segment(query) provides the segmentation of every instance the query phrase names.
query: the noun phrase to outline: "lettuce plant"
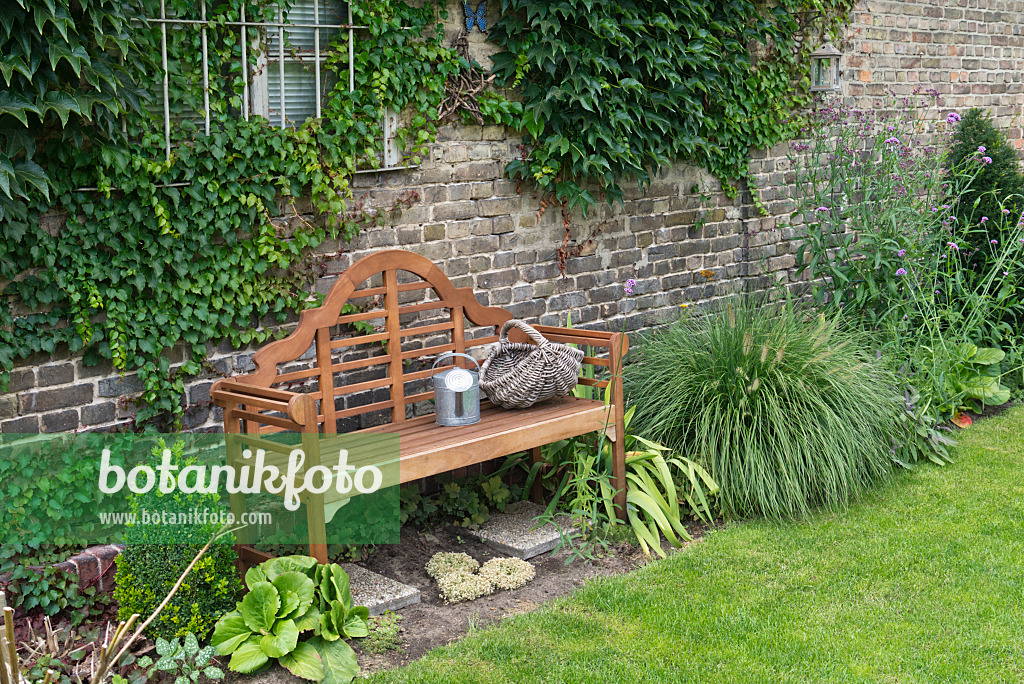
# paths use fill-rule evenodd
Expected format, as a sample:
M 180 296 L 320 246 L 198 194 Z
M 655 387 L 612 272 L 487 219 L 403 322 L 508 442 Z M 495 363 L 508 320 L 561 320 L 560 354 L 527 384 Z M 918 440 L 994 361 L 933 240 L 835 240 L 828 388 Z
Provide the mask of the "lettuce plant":
M 337 564 L 318 565 L 313 557 L 289 556 L 272 559 L 247 571 L 245 581 L 248 592 L 236 609 L 224 615 L 217 623 L 212 640 L 213 645 L 221 655 L 231 655 L 229 669 L 243 673 L 251 673 L 266 667 L 274 658 L 295 676 L 327 684 L 339 684 L 351 681 L 359 671 L 355 655 L 344 639 L 367 636 L 368 609 L 353 604 L 347 573 Z M 303 632 L 311 632 L 310 638 L 300 641 Z

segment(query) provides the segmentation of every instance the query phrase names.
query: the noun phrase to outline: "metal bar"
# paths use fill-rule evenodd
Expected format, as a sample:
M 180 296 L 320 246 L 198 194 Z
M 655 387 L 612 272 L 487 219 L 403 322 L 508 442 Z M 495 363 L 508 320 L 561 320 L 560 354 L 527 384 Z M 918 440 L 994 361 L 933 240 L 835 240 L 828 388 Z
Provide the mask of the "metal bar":
M 228 22 L 219 25 L 238 27 L 243 26 L 252 27 L 277 27 L 294 28 L 349 29 L 357 30 L 370 28 L 364 25 L 340 24 L 320 24 L 277 22 Z M 208 21 L 171 18 L 162 19 L 158 18 L 146 18 L 133 21 L 140 23 L 146 22 L 156 24 L 181 25 L 192 25 L 209 24 Z M 401 30 L 411 30 L 411 27 L 401 27 Z
M 205 130 L 206 135 L 210 135 L 210 117 L 209 84 L 208 49 L 208 44 L 206 20 L 206 0 L 202 0 L 201 5 L 201 16 L 204 23 L 201 32 L 202 61 L 203 67 L 204 110 Z
M 354 27 L 351 27 L 353 16 L 351 0 L 346 3 L 347 11 L 347 19 L 350 26 L 348 31 L 349 73 L 349 90 L 354 92 L 355 88 L 354 51 Z
M 243 82 L 243 100 L 242 104 L 243 118 L 248 121 L 249 115 L 249 93 L 248 74 L 247 51 L 247 30 L 248 24 L 245 18 L 244 0 L 240 11 L 241 27 L 240 32 L 242 72 Z
M 417 169 L 421 167 L 417 165 L 407 165 L 373 169 L 355 169 L 350 173 L 357 174 L 361 174 L 378 173 L 394 171 Z M 192 186 L 192 182 L 178 182 L 174 183 L 168 183 L 156 184 L 152 187 L 159 188 L 182 187 Z M 74 192 L 86 192 L 99 191 L 99 187 L 79 187 L 72 190 Z M 121 189 L 113 186 L 110 191 L 118 191 Z M 382 313 L 379 317 L 383 317 Z
M 283 130 L 286 126 L 286 105 L 285 82 L 285 59 L 284 36 L 284 30 L 283 25 L 278 27 L 279 55 L 279 74 L 280 116 L 280 126 Z M 278 21 L 283 22 L 282 10 L 279 4 L 277 12 Z
M 170 160 L 171 153 L 170 138 L 169 92 L 169 76 L 167 50 L 167 23 L 161 23 L 161 54 L 163 73 L 163 103 L 165 146 L 165 151 L 166 159 Z M 166 19 L 166 5 L 165 0 L 161 0 L 160 8 L 161 18 Z
M 319 8 L 319 0 L 314 0 L 314 50 L 315 58 L 314 62 L 315 84 L 315 115 L 317 119 L 321 118 L 321 99 L 320 50 Z

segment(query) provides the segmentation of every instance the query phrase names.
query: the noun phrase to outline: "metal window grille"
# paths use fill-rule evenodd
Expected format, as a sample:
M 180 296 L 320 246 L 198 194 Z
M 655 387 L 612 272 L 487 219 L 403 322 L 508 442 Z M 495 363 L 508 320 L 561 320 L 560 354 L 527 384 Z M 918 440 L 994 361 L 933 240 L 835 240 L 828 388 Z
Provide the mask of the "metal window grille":
M 355 90 L 354 40 L 356 30 L 368 28 L 353 24 L 351 4 L 325 0 L 295 0 L 286 13 L 279 9 L 274 22 L 247 20 L 244 5 L 237 21 L 228 21 L 221 24 L 236 30 L 241 59 L 242 82 L 241 115 L 247 120 L 254 115 L 261 115 L 282 128 L 299 125 L 311 116 L 320 118 L 326 79 L 321 67 L 326 57 L 321 48 L 340 32 L 347 32 L 348 58 L 348 88 Z M 211 130 L 211 119 L 207 0 L 199 0 L 200 19 L 168 16 L 165 0 L 161 0 L 159 17 L 146 18 L 148 22 L 160 27 L 162 73 L 162 115 L 166 159 L 171 155 L 171 122 L 183 115 L 173 113 L 170 98 L 170 74 L 167 45 L 168 28 L 200 31 L 203 99 L 203 129 L 208 136 Z M 401 169 L 401 154 L 395 143 L 398 113 L 386 106 L 382 114 L 383 156 L 381 169 L 368 169 L 356 172 L 374 172 L 384 169 Z M 330 17 L 345 14 L 346 23 L 331 22 Z M 313 62 L 312 79 L 305 68 L 308 62 Z M 250 63 L 250 54 L 255 55 L 256 69 Z

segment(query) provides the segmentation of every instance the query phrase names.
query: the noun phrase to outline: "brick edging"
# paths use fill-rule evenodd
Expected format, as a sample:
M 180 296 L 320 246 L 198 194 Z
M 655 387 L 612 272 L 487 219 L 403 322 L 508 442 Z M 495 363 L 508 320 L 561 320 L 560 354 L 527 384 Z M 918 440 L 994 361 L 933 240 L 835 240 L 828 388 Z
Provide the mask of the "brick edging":
M 122 544 L 108 544 L 89 547 L 63 561 L 48 565 L 62 571 L 71 574 L 77 575 L 79 588 L 95 586 L 98 592 L 107 592 L 112 591 L 115 585 L 116 558 L 124 548 Z M 40 571 L 49 566 L 44 565 L 34 565 L 29 568 Z M 10 581 L 10 574 L 0 575 L 0 582 Z

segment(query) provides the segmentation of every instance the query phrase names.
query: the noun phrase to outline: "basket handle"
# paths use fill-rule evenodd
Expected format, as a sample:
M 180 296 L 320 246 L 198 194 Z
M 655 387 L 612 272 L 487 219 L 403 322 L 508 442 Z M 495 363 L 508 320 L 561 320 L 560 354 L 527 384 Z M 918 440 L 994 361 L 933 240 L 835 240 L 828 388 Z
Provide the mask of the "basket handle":
M 508 331 L 513 327 L 518 329 L 526 334 L 539 346 L 543 346 L 549 344 L 549 340 L 530 325 L 520 320 L 512 319 L 502 325 L 500 333 L 500 342 L 507 342 Z

